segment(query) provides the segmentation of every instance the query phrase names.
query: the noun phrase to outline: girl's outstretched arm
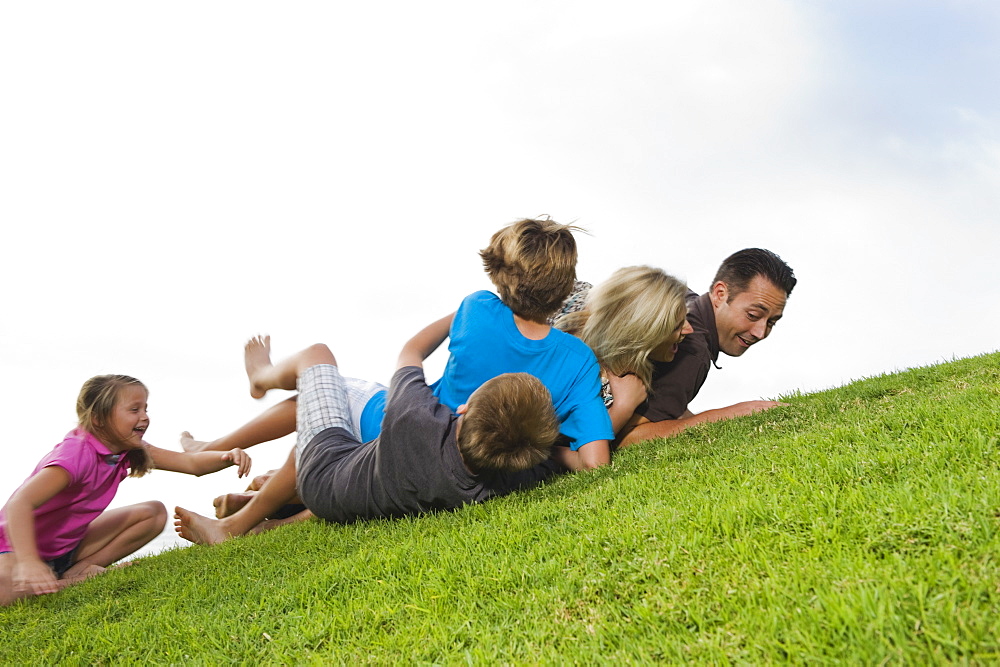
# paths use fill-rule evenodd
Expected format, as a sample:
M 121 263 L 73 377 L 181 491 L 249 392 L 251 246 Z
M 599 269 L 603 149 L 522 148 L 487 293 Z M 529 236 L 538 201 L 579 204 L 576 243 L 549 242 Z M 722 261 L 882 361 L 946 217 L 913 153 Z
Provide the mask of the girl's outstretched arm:
M 146 452 L 152 457 L 155 468 L 199 476 L 217 471 L 232 465 L 238 466 L 238 476 L 243 477 L 249 474 L 251 466 L 251 459 L 242 449 L 236 448 L 223 452 L 217 451 L 181 452 L 159 448 L 145 443 Z
M 35 595 L 55 592 L 59 588 L 56 576 L 48 565 L 41 560 L 38 552 L 33 511 L 68 486 L 70 481 L 69 473 L 60 466 L 49 466 L 41 470 L 29 479 L 10 499 L 5 507 L 9 540 L 14 553 L 15 563 L 12 573 L 12 585 L 15 593 L 20 592 Z

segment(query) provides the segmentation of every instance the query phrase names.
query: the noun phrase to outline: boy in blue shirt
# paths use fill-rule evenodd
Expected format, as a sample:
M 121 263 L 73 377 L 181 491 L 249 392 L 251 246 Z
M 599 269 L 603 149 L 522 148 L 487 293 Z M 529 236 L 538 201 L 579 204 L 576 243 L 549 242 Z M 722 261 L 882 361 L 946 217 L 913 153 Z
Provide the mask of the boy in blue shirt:
M 435 397 L 454 413 L 481 384 L 503 373 L 526 372 L 539 378 L 551 394 L 565 445 L 553 449 L 553 458 L 571 470 L 594 468 L 610 463 L 610 442 L 615 435 L 601 396 L 598 361 L 587 345 L 575 337 L 552 327 L 545 320 L 559 308 L 574 286 L 577 254 L 573 228 L 547 219 L 523 219 L 499 230 L 480 253 L 485 269 L 501 296 L 483 290 L 466 297 L 456 312 L 427 326 L 403 348 L 417 348 L 424 359 L 448 338 L 450 355 L 442 378 L 431 386 Z M 291 432 L 295 425 L 295 401 L 290 398 L 224 438 L 208 443 L 187 440 L 184 449 L 215 449 L 250 446 Z M 384 411 L 386 392 L 383 386 L 368 382 L 356 395 L 348 391 L 353 434 L 361 440 L 378 435 L 362 425 Z M 215 501 L 222 517 L 249 498 L 245 495 L 238 499 L 222 496 Z M 263 393 L 251 384 L 251 394 L 259 397 Z

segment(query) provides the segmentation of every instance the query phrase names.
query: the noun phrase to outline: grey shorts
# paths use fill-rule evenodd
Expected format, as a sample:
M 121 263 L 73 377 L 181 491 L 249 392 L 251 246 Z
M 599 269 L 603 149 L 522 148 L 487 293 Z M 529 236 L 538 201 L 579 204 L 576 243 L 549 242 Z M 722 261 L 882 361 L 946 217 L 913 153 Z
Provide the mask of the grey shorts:
M 69 551 L 53 559 L 44 561 L 53 571 L 57 578 L 62 578 L 63 574 L 75 563 L 75 557 L 79 544 Z M 12 554 L 12 551 L 0 551 L 0 555 Z
M 351 413 L 346 384 L 337 367 L 331 364 L 320 364 L 306 369 L 298 379 L 297 419 L 296 460 L 297 464 L 307 446 L 319 433 L 331 428 L 338 427 L 354 433 L 351 417 Z

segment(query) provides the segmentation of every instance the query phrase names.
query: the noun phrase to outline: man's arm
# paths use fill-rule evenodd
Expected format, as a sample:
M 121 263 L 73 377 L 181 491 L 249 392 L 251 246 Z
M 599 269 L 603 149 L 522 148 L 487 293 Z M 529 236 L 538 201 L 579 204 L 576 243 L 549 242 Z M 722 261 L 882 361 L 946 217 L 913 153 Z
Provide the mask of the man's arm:
M 636 443 L 654 439 L 671 437 L 694 425 L 724 420 L 744 416 L 786 404 L 773 401 L 766 401 L 760 400 L 743 402 L 722 408 L 709 410 L 696 414 L 692 414 L 688 411 L 680 418 L 673 420 L 666 420 L 655 422 L 646 421 L 637 425 L 630 431 L 621 437 L 619 447 L 625 447 Z
M 397 369 L 409 366 L 422 367 L 423 361 L 435 351 L 448 336 L 455 313 L 453 313 L 432 323 L 419 332 L 405 344 L 400 353 L 397 363 Z

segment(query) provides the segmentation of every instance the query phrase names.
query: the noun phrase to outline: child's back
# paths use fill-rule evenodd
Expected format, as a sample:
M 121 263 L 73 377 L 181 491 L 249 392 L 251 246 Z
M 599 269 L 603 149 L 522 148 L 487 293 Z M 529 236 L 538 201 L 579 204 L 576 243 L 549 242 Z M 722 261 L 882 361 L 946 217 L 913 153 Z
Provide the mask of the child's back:
M 443 377 L 433 385 L 435 395 L 454 411 L 476 387 L 490 378 L 504 372 L 527 372 L 539 378 L 551 393 L 556 412 L 563 424 L 561 432 L 569 438 L 572 451 L 594 442 L 601 453 L 597 460 L 601 463 L 608 461 L 608 443 L 615 436 L 600 394 L 599 366 L 593 352 L 579 339 L 551 328 L 545 320 L 560 307 L 574 285 L 577 254 L 571 227 L 548 220 L 521 220 L 498 231 L 480 254 L 484 265 L 500 296 L 485 291 L 474 293 L 465 299 L 451 321 L 448 334 L 450 355 Z
M 538 377 L 551 393 L 556 414 L 562 423 L 561 432 L 570 439 L 571 448 L 576 449 L 589 442 L 613 438 L 607 411 L 600 397 L 600 383 L 598 362 L 589 347 L 576 337 L 551 328 L 542 339 L 532 339 L 523 335 L 516 325 L 512 311 L 495 295 L 487 291 L 479 291 L 465 298 L 454 317 L 450 330 L 449 357 L 442 378 L 433 385 L 434 392 L 443 404 L 455 409 L 486 379 L 508 372 L 526 372 Z

